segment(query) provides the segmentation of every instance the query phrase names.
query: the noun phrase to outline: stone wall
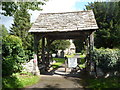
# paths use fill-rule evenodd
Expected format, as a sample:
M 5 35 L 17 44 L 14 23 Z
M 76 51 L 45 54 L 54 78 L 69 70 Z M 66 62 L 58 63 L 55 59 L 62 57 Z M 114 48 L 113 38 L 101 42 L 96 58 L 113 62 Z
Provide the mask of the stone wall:
M 38 68 L 37 62 L 36 60 L 36 63 L 34 59 L 29 60 L 31 61 L 25 63 L 22 65 L 24 69 L 22 70 L 25 71 L 29 72 L 35 75 L 40 75 L 40 72 Z

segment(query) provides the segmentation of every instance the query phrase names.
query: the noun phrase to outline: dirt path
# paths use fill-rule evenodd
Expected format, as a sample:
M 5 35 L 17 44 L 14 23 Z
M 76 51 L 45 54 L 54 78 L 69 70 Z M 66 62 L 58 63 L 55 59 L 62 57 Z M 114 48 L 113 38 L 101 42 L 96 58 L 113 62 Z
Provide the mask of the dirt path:
M 36 84 L 32 86 L 26 87 L 29 88 L 84 88 L 83 85 L 83 81 L 80 77 L 80 73 L 79 72 L 73 73 L 72 74 L 70 69 L 67 69 L 67 72 L 65 72 L 65 68 L 63 67 L 61 67 L 56 70 L 57 71 L 51 72 L 51 74 L 47 75 L 40 75 L 40 81 Z

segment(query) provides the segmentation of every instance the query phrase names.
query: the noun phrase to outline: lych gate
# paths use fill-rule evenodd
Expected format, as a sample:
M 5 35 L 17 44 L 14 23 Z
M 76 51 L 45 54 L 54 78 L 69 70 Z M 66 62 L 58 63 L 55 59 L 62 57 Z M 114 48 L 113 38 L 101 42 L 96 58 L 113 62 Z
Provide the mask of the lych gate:
M 87 48 L 87 54 L 89 54 L 90 49 L 93 49 L 94 43 L 94 38 L 93 34 L 96 29 L 98 29 L 94 15 L 94 14 L 91 9 L 87 11 L 78 11 L 72 12 L 54 13 L 41 13 L 29 31 L 30 32 L 33 34 L 34 34 L 34 50 L 36 55 L 38 56 L 38 42 L 41 38 L 42 40 L 42 62 L 47 66 L 49 66 L 49 57 L 50 45 L 54 40 L 69 39 L 75 39 L 84 40 L 82 41 L 86 42 Z M 47 52 L 47 58 L 45 58 L 45 38 L 47 42 L 46 48 Z

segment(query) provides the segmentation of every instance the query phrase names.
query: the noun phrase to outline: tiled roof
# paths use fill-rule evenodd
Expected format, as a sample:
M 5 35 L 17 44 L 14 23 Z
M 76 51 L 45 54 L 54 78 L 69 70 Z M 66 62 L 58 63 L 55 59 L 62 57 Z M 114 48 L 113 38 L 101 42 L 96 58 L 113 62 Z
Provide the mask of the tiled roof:
M 89 11 L 80 11 L 70 12 L 54 13 L 40 13 L 40 14 L 33 25 L 29 31 L 30 32 L 57 32 L 55 31 L 60 32 L 69 31 L 84 30 L 98 29 L 98 27 L 95 19 L 94 14 L 92 10 L 87 10 Z

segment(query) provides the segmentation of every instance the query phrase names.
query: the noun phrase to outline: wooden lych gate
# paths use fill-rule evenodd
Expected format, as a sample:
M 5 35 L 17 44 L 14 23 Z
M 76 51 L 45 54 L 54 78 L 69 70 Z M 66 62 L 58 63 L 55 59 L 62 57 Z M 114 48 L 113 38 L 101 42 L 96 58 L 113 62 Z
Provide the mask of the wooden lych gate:
M 94 14 L 92 10 L 88 10 L 86 11 L 79 11 L 71 12 L 53 13 L 40 13 L 40 14 L 33 25 L 29 31 L 31 33 L 34 35 L 34 50 L 36 55 L 38 56 L 38 43 L 41 38 L 42 40 L 42 62 L 47 66 L 49 66 L 49 55 L 50 47 L 51 43 L 55 40 L 70 39 L 75 39 L 84 40 L 82 41 L 86 42 L 87 48 L 87 54 L 90 55 L 90 49 L 93 49 L 94 43 L 94 35 L 93 35 L 96 29 L 97 31 L 98 27 L 95 19 Z M 45 38 L 47 42 L 47 58 L 45 58 Z

